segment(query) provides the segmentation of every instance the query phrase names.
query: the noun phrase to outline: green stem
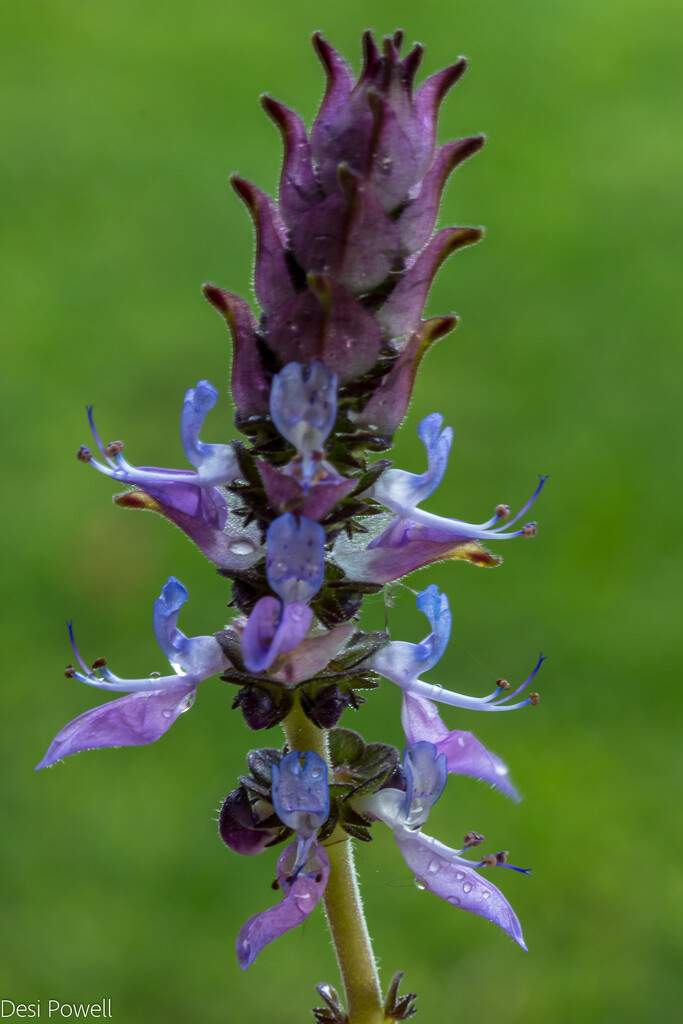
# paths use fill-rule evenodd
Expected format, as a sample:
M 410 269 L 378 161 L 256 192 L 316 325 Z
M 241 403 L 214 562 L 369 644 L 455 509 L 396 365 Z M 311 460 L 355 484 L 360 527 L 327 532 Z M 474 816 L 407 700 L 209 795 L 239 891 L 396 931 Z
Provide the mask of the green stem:
M 337 829 L 325 847 L 330 863 L 330 873 L 324 896 L 324 905 L 344 987 L 349 1024 L 384 1024 L 385 1019 L 378 973 L 363 910 L 353 856 L 352 841 L 341 829 Z M 327 760 L 327 731 L 319 729 L 308 720 L 297 703 L 282 725 L 290 748 L 302 751 L 313 750 Z

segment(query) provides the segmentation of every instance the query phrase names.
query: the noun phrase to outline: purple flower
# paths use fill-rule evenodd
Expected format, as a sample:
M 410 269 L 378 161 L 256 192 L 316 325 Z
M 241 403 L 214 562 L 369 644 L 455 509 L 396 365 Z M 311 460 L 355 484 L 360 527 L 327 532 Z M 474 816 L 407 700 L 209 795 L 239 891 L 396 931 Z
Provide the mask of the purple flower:
M 154 467 L 136 467 L 127 462 L 122 453 L 123 445 L 119 441 L 104 447 L 96 429 L 92 415 L 92 408 L 88 408 L 88 416 L 93 436 L 105 462 L 99 462 L 82 449 L 82 455 L 99 471 L 109 476 L 118 482 L 142 487 L 151 493 L 166 496 L 169 503 L 173 503 L 174 487 L 186 489 L 190 486 L 214 491 L 213 503 L 220 521 L 220 508 L 225 514 L 225 502 L 221 492 L 216 491 L 217 486 L 231 483 L 237 475 L 237 460 L 230 445 L 208 444 L 199 440 L 199 434 L 207 414 L 216 404 L 218 397 L 216 389 L 207 381 L 203 380 L 186 392 L 181 417 L 181 440 L 186 457 L 196 470 L 173 470 Z
M 329 862 L 322 845 L 316 843 L 317 832 L 327 819 L 330 808 L 327 764 L 317 753 L 292 751 L 272 766 L 272 804 L 281 822 L 296 832 L 297 840 L 282 853 L 278 861 L 277 878 L 285 896 L 280 904 L 250 918 L 240 930 L 237 940 L 237 956 L 243 971 L 248 968 L 265 945 L 305 920 L 320 900 L 325 888 L 329 873 Z
M 299 519 L 289 513 L 276 518 L 268 528 L 266 567 L 268 582 L 280 599 L 266 595 L 256 603 L 247 621 L 242 637 L 242 653 L 246 667 L 252 672 L 266 671 L 279 655 L 292 651 L 306 635 L 313 621 L 313 612 L 307 604 L 323 584 L 325 532 L 322 526 L 304 516 Z
M 296 448 L 296 456 L 281 470 L 262 460 L 257 465 L 270 505 L 283 512 L 292 511 L 317 521 L 321 519 L 356 486 L 357 481 L 342 477 L 331 464 L 324 459 L 323 446 L 335 423 L 337 411 L 337 376 L 320 361 L 314 361 L 308 368 L 296 363 L 289 363 L 273 379 L 270 400 L 271 418 L 279 433 Z
M 426 740 L 434 744 L 438 752 L 446 755 L 449 773 L 467 775 L 487 782 L 517 801 L 519 797 L 509 778 L 509 771 L 501 759 L 490 751 L 470 732 L 448 729 L 441 719 L 433 701 L 476 710 L 493 711 L 513 710 L 536 702 L 537 696 L 533 695 L 514 705 L 506 702 L 523 691 L 532 681 L 544 660 L 542 656 L 529 678 L 511 695 L 506 680 L 499 680 L 495 690 L 484 698 L 474 698 L 419 680 L 420 674 L 432 668 L 444 653 L 451 632 L 451 616 L 446 595 L 441 593 L 434 584 L 417 595 L 417 607 L 428 617 L 432 630 L 420 644 L 392 640 L 366 662 L 375 671 L 399 685 L 403 691 L 402 721 L 408 744 Z
M 497 540 L 536 535 L 536 523 L 529 523 L 514 532 L 503 532 L 521 518 L 536 500 L 547 478 L 542 476 L 534 494 L 510 522 L 501 526 L 496 525 L 509 516 L 509 507 L 498 505 L 492 518 L 477 525 L 428 513 L 417 507 L 426 498 L 431 495 L 443 478 L 452 441 L 452 430 L 448 427 L 442 430 L 442 416 L 433 413 L 420 423 L 417 432 L 427 451 L 428 469 L 419 475 L 391 468 L 382 474 L 368 495 L 395 513 L 395 518 L 364 549 L 341 535 L 333 551 L 336 561 L 352 579 L 364 582 L 385 583 L 439 559 L 458 558 L 482 565 L 497 565 L 500 559 L 490 555 L 478 542 L 482 540 Z
M 181 438 L 184 451 L 194 470 L 176 470 L 154 467 L 137 467 L 130 464 L 122 454 L 123 444 L 118 441 L 104 446 L 93 421 L 92 408 L 88 408 L 88 416 L 94 439 L 104 461 L 94 458 L 89 449 L 82 447 L 79 451 L 79 458 L 119 483 L 131 485 L 137 489 L 117 496 L 114 501 L 122 507 L 146 509 L 159 512 L 185 532 L 208 558 L 224 569 L 238 570 L 248 568 L 262 556 L 256 531 L 245 529 L 231 520 L 224 486 L 232 482 L 238 474 L 237 460 L 230 445 L 204 443 L 198 437 L 207 413 L 215 406 L 219 394 L 208 381 L 202 381 L 186 392 L 181 417 Z
M 475 862 L 461 855 L 484 838 L 473 834 L 467 837 L 463 849 L 456 851 L 420 831 L 431 808 L 443 791 L 446 770 L 444 753 L 438 754 L 435 746 L 425 741 L 411 746 L 404 756 L 403 768 L 406 779 L 406 790 L 384 789 L 370 796 L 365 796 L 355 803 L 356 808 L 381 820 L 391 828 L 397 844 L 420 889 L 428 889 L 453 905 L 484 917 L 498 925 L 526 950 L 520 923 L 510 904 L 496 887 L 483 880 L 477 873 L 481 868 L 492 866 L 514 867 L 505 863 L 505 854 L 492 855 Z
M 435 585 L 431 585 L 417 596 L 417 606 L 427 617 L 432 627 L 430 634 L 418 645 L 402 641 L 390 641 L 366 662 L 367 666 L 399 685 L 406 694 L 464 708 L 491 711 L 511 710 L 534 703 L 533 697 L 529 697 L 513 706 L 506 703 L 527 687 L 538 671 L 543 660 L 542 656 L 534 671 L 522 685 L 512 694 L 506 693 L 510 685 L 502 685 L 505 681 L 501 679 L 493 693 L 481 698 L 476 698 L 445 689 L 439 685 L 426 683 L 418 678 L 420 673 L 433 667 L 441 657 L 447 645 L 451 627 L 451 616 L 446 595 L 440 593 Z
M 90 670 L 80 656 L 69 627 L 74 653 L 82 671 L 68 667 L 67 674 L 97 689 L 124 692 L 128 695 L 88 711 L 71 722 L 56 735 L 38 768 L 43 768 L 72 753 L 94 748 L 151 743 L 164 734 L 178 717 L 192 705 L 197 687 L 200 682 L 225 670 L 229 664 L 214 636 L 186 637 L 176 626 L 179 610 L 187 599 L 187 591 L 178 580 L 170 576 L 154 606 L 153 624 L 156 639 L 174 671 L 172 675 L 162 676 L 155 674 L 139 679 L 124 679 L 115 675 L 107 668 L 104 659 L 98 659 Z

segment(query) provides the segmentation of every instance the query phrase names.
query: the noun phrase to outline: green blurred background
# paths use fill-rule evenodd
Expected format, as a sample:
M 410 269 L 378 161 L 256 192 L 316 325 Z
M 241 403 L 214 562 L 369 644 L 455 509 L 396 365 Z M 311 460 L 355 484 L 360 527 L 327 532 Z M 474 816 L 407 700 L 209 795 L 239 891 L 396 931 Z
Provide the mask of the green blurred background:
M 420 1021 L 480 1020 L 506 1024 L 680 1020 L 681 915 L 680 736 L 672 540 L 665 534 L 681 505 L 671 493 L 679 406 L 675 402 L 680 173 L 675 177 L 679 6 L 666 0 L 442 2 L 280 2 L 25 0 L 2 8 L 2 195 L 7 246 L 1 283 L 5 333 L 5 580 L 1 646 L 4 657 L 0 998 L 23 1002 L 112 1000 L 113 1019 L 124 1024 L 185 1021 L 292 1024 L 308 1020 L 316 982 L 338 980 L 321 913 L 265 951 L 246 976 L 237 969 L 233 939 L 246 917 L 270 904 L 275 854 L 240 860 L 217 841 L 214 817 L 252 741 L 220 681 L 202 686 L 196 706 L 156 746 L 83 754 L 36 776 L 31 771 L 59 727 L 95 703 L 96 695 L 61 675 L 70 654 L 63 620 L 73 617 L 88 658 L 106 654 L 117 673 L 133 676 L 164 668 L 151 631 L 152 602 L 169 573 L 181 578 L 192 594 L 180 623 L 189 634 L 213 631 L 225 623 L 228 588 L 180 534 L 152 516 L 125 514 L 110 505 L 110 484 L 72 457 L 87 435 L 84 405 L 93 402 L 105 438 L 122 437 L 134 463 L 183 466 L 177 424 L 184 390 L 203 376 L 223 387 L 230 363 L 227 331 L 198 293 L 204 279 L 250 295 L 251 228 L 226 179 L 233 170 L 274 191 L 281 159 L 277 133 L 257 106 L 265 90 L 312 119 L 323 78 L 307 38 L 318 27 L 357 67 L 360 31 L 401 28 L 427 45 L 426 72 L 468 55 L 472 69 L 445 104 L 440 139 L 486 131 L 490 144 L 450 182 L 440 223 L 487 224 L 485 244 L 459 254 L 442 271 L 429 298 L 430 315 L 459 311 L 462 326 L 429 355 L 395 454 L 400 465 L 419 470 L 423 463 L 414 428 L 427 412 L 442 411 L 456 438 L 447 478 L 429 508 L 480 522 L 497 502 L 523 503 L 541 471 L 552 476 L 537 510 L 539 537 L 500 548 L 506 565 L 491 572 L 456 563 L 421 572 L 413 583 L 437 582 L 449 593 L 455 626 L 450 650 L 432 677 L 454 688 L 483 694 L 498 675 L 521 681 L 544 650 L 540 708 L 511 715 L 450 714 L 506 759 L 526 799 L 518 807 L 473 781 L 453 778 L 427 829 L 453 845 L 472 827 L 534 874 L 495 876 L 521 917 L 530 951 L 525 955 L 501 931 L 416 889 L 389 834 L 358 850 L 363 891 L 385 985 L 398 968 L 419 997 Z M 402 744 L 398 691 L 388 683 L 356 717 L 341 720 L 372 739 Z M 390 618 L 395 637 L 418 640 L 425 624 L 405 590 Z M 228 398 L 211 415 L 208 440 L 231 436 Z M 375 599 L 366 620 L 381 625 L 384 606 Z

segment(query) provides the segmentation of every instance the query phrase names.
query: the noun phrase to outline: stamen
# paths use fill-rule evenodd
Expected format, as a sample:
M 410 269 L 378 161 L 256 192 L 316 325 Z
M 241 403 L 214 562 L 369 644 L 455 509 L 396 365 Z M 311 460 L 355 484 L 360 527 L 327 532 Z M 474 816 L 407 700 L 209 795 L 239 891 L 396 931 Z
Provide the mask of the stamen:
M 535 537 L 537 533 L 537 526 L 536 522 L 532 522 L 525 525 L 521 532 L 522 536 L 527 537 Z
M 104 657 L 99 657 L 93 662 L 92 669 L 97 670 L 103 668 L 107 663 L 107 659 Z
M 507 519 L 510 514 L 510 508 L 508 505 L 500 504 L 494 509 L 494 515 L 499 519 Z
M 463 838 L 463 850 L 480 845 L 486 837 L 474 831 L 469 831 Z
M 91 461 L 93 457 L 91 452 L 89 448 L 85 445 L 81 445 L 77 452 L 77 459 L 82 462 L 87 463 Z
M 108 455 L 95 425 L 92 406 L 87 406 L 86 409 L 89 423 L 92 434 L 98 448 L 103 457 L 113 466 L 113 462 Z
M 499 866 L 508 868 L 527 875 L 531 875 L 531 870 L 518 867 L 514 865 L 507 863 L 508 851 L 501 851 L 496 854 L 484 855 L 478 865 L 473 865 L 476 867 L 495 867 Z
M 529 703 L 534 706 L 538 705 L 540 698 L 538 692 L 534 692 L 529 695 Z
M 504 679 L 498 679 L 496 682 L 496 686 L 500 689 L 506 691 L 510 691 L 510 685 L 508 681 Z
M 124 448 L 124 444 L 121 440 L 112 442 L 106 446 L 105 450 L 105 454 L 110 457 L 114 457 L 120 454 Z
M 510 521 L 506 525 L 507 527 L 511 526 L 520 519 L 535 502 L 549 476 L 539 476 L 539 483 L 535 491 L 529 500 Z
M 524 869 L 511 864 L 507 863 L 508 851 L 501 851 L 496 854 L 496 865 L 505 867 L 527 875 L 531 874 L 530 869 Z
M 70 664 L 64 670 L 64 675 L 68 678 L 72 678 L 76 675 L 76 671 L 74 666 Z
M 508 701 L 523 691 L 533 680 L 539 671 L 542 664 L 546 659 L 541 653 L 538 661 L 533 671 L 521 685 L 514 691 L 496 703 L 500 704 Z M 528 699 L 527 703 L 538 703 L 538 694 L 531 694 Z M 497 682 L 499 686 L 505 680 Z M 505 689 L 509 689 L 509 685 L 501 688 Z
M 80 653 L 76 645 L 73 630 L 73 619 L 67 623 L 67 624 L 71 646 L 75 656 L 79 664 L 83 670 L 87 677 L 92 674 L 92 670 L 88 668 L 80 654 Z M 77 676 L 77 672 L 73 674 Z
M 418 697 L 425 697 L 436 702 L 465 709 L 489 711 L 512 711 L 526 706 L 531 702 L 530 698 L 514 704 L 505 703 L 512 695 L 498 700 L 494 700 L 500 691 L 496 691 L 484 698 L 471 697 L 454 691 L 450 691 L 438 684 L 430 684 L 418 679 L 410 684 L 403 687 L 404 691 Z M 525 683 L 520 689 L 524 688 Z

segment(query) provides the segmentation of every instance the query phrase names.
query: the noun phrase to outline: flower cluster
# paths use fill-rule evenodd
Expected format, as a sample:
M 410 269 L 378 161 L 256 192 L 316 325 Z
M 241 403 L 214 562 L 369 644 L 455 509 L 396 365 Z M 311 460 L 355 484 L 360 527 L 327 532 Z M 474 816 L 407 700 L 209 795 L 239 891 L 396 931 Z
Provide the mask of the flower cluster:
M 436 705 L 483 711 L 513 710 L 538 702 L 527 690 L 542 662 L 514 692 L 503 679 L 483 698 L 461 694 L 420 678 L 442 658 L 452 628 L 448 599 L 433 584 L 417 595 L 417 608 L 428 618 L 429 634 L 417 645 L 360 629 L 358 618 L 364 597 L 439 559 L 459 559 L 490 568 L 501 561 L 483 545 L 536 534 L 536 523 L 522 521 L 546 482 L 544 477 L 516 515 L 499 503 L 488 521 L 477 524 L 436 515 L 422 507 L 445 476 L 453 434 L 436 412 L 417 427 L 428 461 L 423 473 L 401 470 L 382 457 L 406 413 L 421 361 L 430 346 L 456 326 L 455 316 L 422 320 L 423 307 L 437 270 L 453 251 L 480 240 L 482 231 L 472 227 L 435 228 L 441 192 L 455 167 L 482 147 L 482 135 L 436 146 L 437 115 L 443 98 L 466 68 L 463 59 L 413 87 L 423 50 L 418 45 L 402 58 L 400 32 L 377 48 L 370 33 L 364 37 L 364 62 L 359 78 L 319 34 L 313 40 L 327 77 L 326 93 L 309 134 L 299 116 L 268 96 L 262 103 L 282 134 L 284 155 L 277 202 L 237 176 L 231 182 L 253 218 L 256 235 L 254 284 L 261 315 L 256 319 L 246 301 L 212 284 L 203 294 L 227 321 L 233 342 L 231 386 L 241 440 L 222 445 L 200 441 L 205 419 L 219 395 L 205 379 L 186 392 L 181 415 L 181 441 L 192 470 L 136 466 L 123 457 L 123 442 L 103 443 L 88 409 L 96 453 L 83 446 L 77 456 L 126 489 L 114 499 L 118 506 L 156 511 L 180 528 L 232 584 L 233 620 L 213 635 L 187 638 L 176 625 L 187 590 L 171 577 L 154 604 L 154 632 L 173 673 L 138 679 L 119 679 L 100 658 L 88 668 L 71 637 L 75 660 L 66 673 L 89 686 L 126 694 L 83 714 L 57 733 L 39 768 L 83 749 L 155 742 L 192 703 L 199 683 L 215 675 L 233 687 L 233 704 L 252 731 L 284 725 L 286 745 L 250 751 L 247 774 L 222 803 L 219 834 L 232 851 L 254 855 L 291 838 L 276 864 L 281 901 L 249 919 L 238 933 L 237 957 L 245 970 L 266 944 L 304 920 L 326 893 L 332 845 L 354 838 L 366 842 L 377 822 L 389 827 L 416 883 L 456 906 L 493 921 L 525 948 L 519 921 L 503 894 L 479 872 L 506 864 L 506 853 L 468 857 L 484 838 L 470 831 L 456 851 L 421 831 L 432 806 L 441 797 L 449 774 L 471 776 L 518 800 L 506 766 L 470 732 L 449 729 Z M 337 723 L 347 708 L 358 709 L 382 677 L 400 687 L 406 751 L 365 739 Z M 301 735 L 315 736 L 311 749 L 299 749 Z

